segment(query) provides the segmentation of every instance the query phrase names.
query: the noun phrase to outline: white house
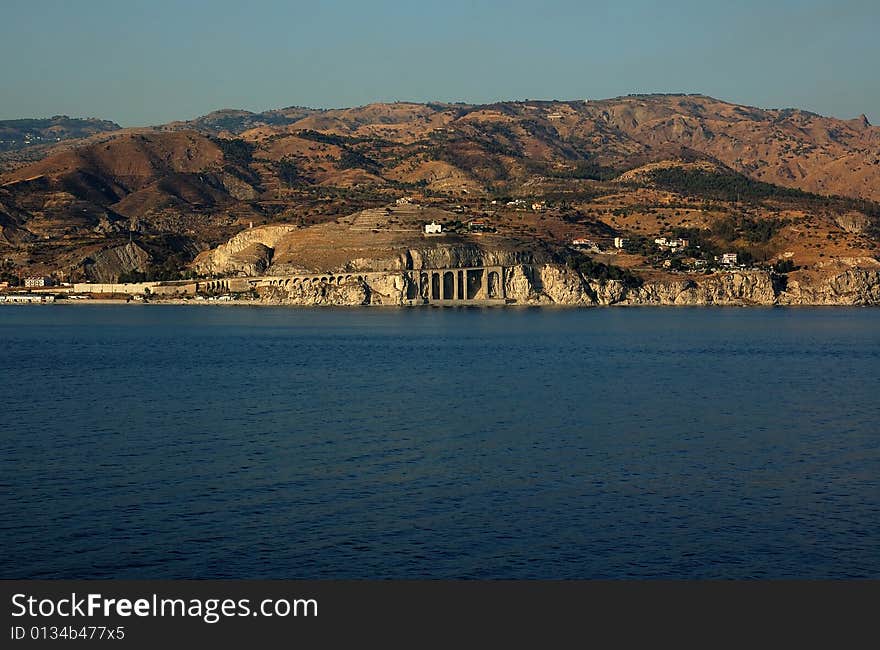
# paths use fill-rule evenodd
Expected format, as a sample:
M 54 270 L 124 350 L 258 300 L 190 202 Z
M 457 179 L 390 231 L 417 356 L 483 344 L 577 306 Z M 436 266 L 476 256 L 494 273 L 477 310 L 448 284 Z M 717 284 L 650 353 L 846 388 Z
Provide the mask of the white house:
M 427 235 L 438 234 L 442 234 L 442 225 L 433 221 L 429 224 L 425 224 L 424 229 L 424 233 Z
M 721 264 L 728 265 L 732 266 L 737 264 L 738 258 L 736 253 L 729 252 L 727 253 L 723 253 L 721 257 Z
M 625 238 L 621 237 L 615 237 L 613 241 L 614 248 L 621 249 L 625 247 L 627 241 Z

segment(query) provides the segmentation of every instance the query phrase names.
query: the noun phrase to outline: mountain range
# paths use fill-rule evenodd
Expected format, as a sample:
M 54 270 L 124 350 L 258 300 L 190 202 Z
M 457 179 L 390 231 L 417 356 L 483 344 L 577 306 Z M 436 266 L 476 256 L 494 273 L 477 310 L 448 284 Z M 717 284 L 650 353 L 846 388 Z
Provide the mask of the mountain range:
M 400 102 L 343 109 L 288 108 L 259 113 L 225 109 L 194 119 L 151 127 L 121 128 L 109 121 L 66 119 L 0 121 L 0 251 L 7 276 L 45 272 L 69 278 L 116 279 L 132 273 L 169 277 L 193 270 L 193 260 L 247 228 L 290 223 L 313 241 L 343 217 L 388 205 L 404 196 L 433 209 L 450 224 L 479 220 L 508 246 L 533 255 L 565 257 L 574 237 L 607 242 L 616 236 L 639 240 L 685 232 L 705 240 L 708 248 L 740 250 L 746 258 L 769 264 L 792 258 L 804 269 L 817 269 L 833 260 L 856 265 L 876 262 L 880 207 L 880 131 L 863 116 L 845 121 L 795 109 L 763 109 L 733 104 L 701 95 L 630 95 L 607 100 L 501 102 L 487 105 Z M 658 259 L 647 248 L 615 262 L 644 269 Z M 320 268 L 323 260 L 311 254 L 303 267 Z M 368 233 L 350 246 L 370 249 Z M 470 231 L 462 225 L 457 234 L 469 243 Z M 326 263 L 338 266 L 352 261 L 336 257 Z M 754 238 L 756 228 L 770 235 Z

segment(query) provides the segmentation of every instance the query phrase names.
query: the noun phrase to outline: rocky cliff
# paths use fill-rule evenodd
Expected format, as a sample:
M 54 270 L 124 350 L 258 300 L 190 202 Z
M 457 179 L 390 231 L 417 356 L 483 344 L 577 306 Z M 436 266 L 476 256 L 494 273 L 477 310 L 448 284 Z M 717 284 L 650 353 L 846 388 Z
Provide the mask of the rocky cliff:
M 645 282 L 639 286 L 627 286 L 618 280 L 601 281 L 590 279 L 565 266 L 546 264 L 542 265 L 517 265 L 506 268 L 504 286 L 507 303 L 515 305 L 571 306 L 654 305 L 700 306 L 723 305 L 739 306 L 754 305 L 880 305 L 880 270 L 852 269 L 823 277 L 801 276 L 797 279 L 762 271 L 735 271 Z M 262 293 L 263 302 L 306 306 L 407 305 L 418 302 L 411 299 L 417 293 L 406 271 L 389 271 L 357 277 L 338 283 L 318 281 L 266 288 Z
M 108 283 L 115 282 L 120 274 L 135 271 L 142 272 L 146 270 L 151 260 L 150 254 L 135 243 L 129 243 L 124 245 L 110 248 L 97 252 L 87 259 L 83 267 L 86 276 L 91 282 Z
M 228 274 L 259 275 L 264 273 L 270 266 L 276 245 L 286 234 L 296 229 L 294 225 L 283 224 L 265 226 L 244 230 L 233 237 L 227 242 L 210 251 L 205 251 L 197 257 L 192 266 L 198 272 L 209 274 Z
M 390 271 L 389 272 L 367 276 L 354 276 L 347 280 L 339 282 L 324 281 L 300 282 L 281 287 L 277 286 L 268 287 L 261 290 L 261 297 L 264 302 L 275 304 L 305 306 L 352 306 L 371 305 L 402 306 L 408 304 L 407 296 L 415 294 L 409 277 L 406 273 Z
M 789 280 L 784 291 L 779 294 L 779 304 L 800 305 L 880 305 L 880 271 L 873 269 L 852 269 L 826 277 L 816 278 L 806 275 L 798 279 Z
M 592 305 L 774 305 L 778 300 L 780 281 L 769 273 L 741 271 L 645 282 L 640 286 L 628 286 L 617 280 L 601 281 L 582 277 L 574 270 L 556 265 L 512 267 L 506 274 L 505 290 L 507 298 L 518 304 L 587 306 Z
M 693 306 L 732 305 L 880 305 L 880 271 L 873 269 L 852 269 L 824 276 L 812 274 L 792 274 L 792 278 L 763 271 L 735 271 L 646 282 L 639 287 L 628 287 L 619 281 L 599 281 L 581 278 L 576 272 L 563 267 L 545 265 L 540 267 L 515 267 L 507 273 L 505 286 L 508 298 L 518 303 L 530 304 L 585 305 L 689 305 Z

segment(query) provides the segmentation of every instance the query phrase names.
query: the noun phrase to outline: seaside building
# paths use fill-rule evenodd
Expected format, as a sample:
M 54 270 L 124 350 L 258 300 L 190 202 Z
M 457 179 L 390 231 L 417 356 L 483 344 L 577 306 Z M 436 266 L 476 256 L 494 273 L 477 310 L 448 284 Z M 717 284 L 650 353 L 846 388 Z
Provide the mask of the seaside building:
M 11 294 L 0 296 L 0 303 L 19 304 L 27 304 L 50 303 L 55 301 L 55 295 L 41 295 L 18 293 L 11 293 Z
M 24 282 L 24 286 L 28 288 L 44 287 L 48 287 L 53 286 L 54 282 L 53 282 L 52 278 L 45 276 L 33 276 L 25 278 Z

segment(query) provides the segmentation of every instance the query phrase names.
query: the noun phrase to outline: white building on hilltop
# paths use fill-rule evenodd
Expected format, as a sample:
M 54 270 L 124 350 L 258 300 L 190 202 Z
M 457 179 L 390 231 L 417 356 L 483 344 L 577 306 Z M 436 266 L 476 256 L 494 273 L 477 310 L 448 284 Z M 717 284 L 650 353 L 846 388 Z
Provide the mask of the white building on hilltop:
M 442 234 L 442 225 L 432 221 L 431 223 L 424 226 L 424 233 L 427 235 L 438 234 Z

